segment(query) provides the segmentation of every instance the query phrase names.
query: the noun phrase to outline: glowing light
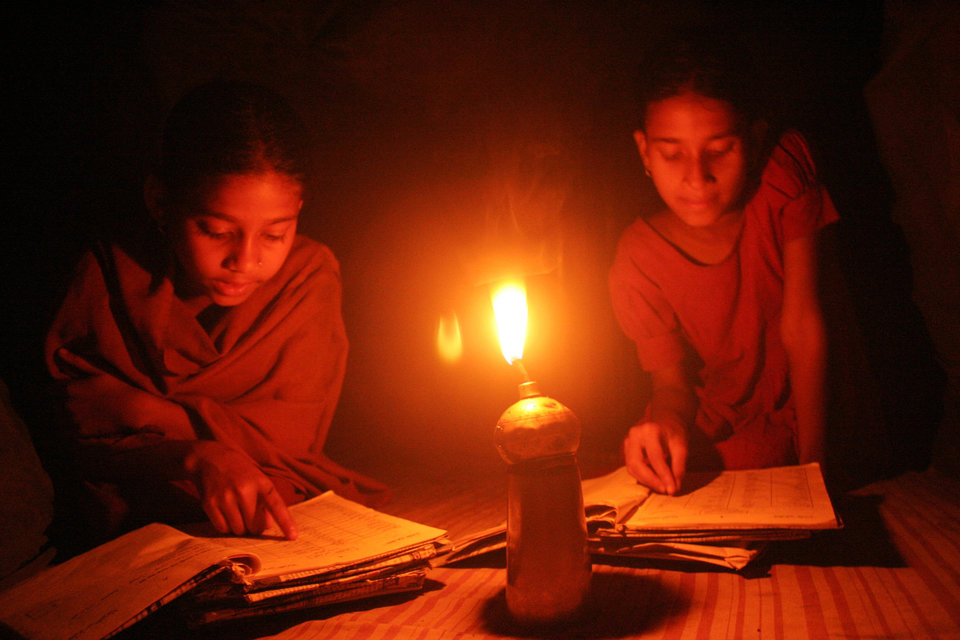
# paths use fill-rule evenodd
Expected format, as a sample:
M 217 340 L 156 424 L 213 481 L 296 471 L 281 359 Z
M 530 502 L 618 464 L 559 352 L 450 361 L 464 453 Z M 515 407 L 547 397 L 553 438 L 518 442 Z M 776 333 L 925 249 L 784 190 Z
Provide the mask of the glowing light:
M 525 286 L 522 281 L 507 281 L 492 289 L 492 302 L 496 319 L 498 335 L 503 355 L 509 364 L 522 359 L 527 323 L 527 310 Z
M 463 347 L 460 327 L 458 318 L 455 313 L 449 313 L 441 316 L 438 323 L 437 336 L 437 346 L 439 355 L 442 360 L 451 363 L 458 361 L 462 355 L 463 351 Z

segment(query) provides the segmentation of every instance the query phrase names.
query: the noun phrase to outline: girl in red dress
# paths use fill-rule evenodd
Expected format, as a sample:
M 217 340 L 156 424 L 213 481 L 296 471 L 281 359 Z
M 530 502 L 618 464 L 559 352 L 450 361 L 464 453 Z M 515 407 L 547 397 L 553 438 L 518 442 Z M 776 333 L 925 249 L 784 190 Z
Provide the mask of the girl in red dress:
M 769 127 L 755 109 L 746 68 L 725 38 L 709 37 L 687 36 L 654 51 L 642 69 L 639 125 L 633 135 L 643 164 L 662 201 L 662 208 L 638 219 L 622 235 L 609 279 L 614 310 L 622 329 L 636 344 L 640 364 L 652 375 L 653 395 L 644 417 L 630 429 L 624 443 L 626 467 L 640 482 L 661 493 L 677 493 L 687 468 L 751 468 L 823 460 L 826 335 L 817 293 L 817 230 L 838 218 L 834 206 L 818 179 L 807 145 L 797 132 L 788 132 L 768 143 Z

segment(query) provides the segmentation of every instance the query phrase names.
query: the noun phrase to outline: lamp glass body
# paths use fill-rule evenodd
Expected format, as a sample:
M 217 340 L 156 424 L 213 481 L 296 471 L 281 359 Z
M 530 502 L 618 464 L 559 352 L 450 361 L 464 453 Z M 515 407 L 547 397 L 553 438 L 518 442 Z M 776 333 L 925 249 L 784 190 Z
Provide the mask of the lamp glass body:
M 499 453 L 509 465 L 507 532 L 507 576 L 506 599 L 508 610 L 515 620 L 527 624 L 552 624 L 572 618 L 581 610 L 589 591 L 591 567 L 587 545 L 580 472 L 576 457 L 580 436 L 580 423 L 574 413 L 554 399 L 541 395 L 535 382 L 520 384 L 520 400 L 509 407 L 497 423 L 496 442 Z

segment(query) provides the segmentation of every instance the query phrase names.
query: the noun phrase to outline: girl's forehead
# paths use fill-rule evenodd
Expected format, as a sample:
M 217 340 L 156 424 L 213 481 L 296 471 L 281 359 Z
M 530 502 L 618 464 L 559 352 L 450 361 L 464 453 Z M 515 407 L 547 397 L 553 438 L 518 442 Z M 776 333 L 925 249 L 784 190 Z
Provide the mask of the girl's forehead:
M 648 104 L 645 116 L 646 135 L 651 139 L 666 139 L 712 138 L 738 135 L 738 116 L 730 104 L 721 100 L 704 96 L 691 92 L 687 92 Z
M 300 194 L 302 190 L 302 185 L 300 181 L 285 173 L 269 170 L 255 172 L 243 173 L 232 173 L 216 177 L 211 183 L 207 191 L 207 197 L 215 197 L 221 194 L 236 193 L 249 193 L 284 192 Z
M 299 181 L 285 174 L 269 171 L 268 172 L 248 174 L 229 174 L 220 178 L 208 188 L 203 198 L 201 213 L 220 217 L 242 219 L 251 221 L 270 220 L 294 216 L 299 212 L 302 201 L 303 187 Z

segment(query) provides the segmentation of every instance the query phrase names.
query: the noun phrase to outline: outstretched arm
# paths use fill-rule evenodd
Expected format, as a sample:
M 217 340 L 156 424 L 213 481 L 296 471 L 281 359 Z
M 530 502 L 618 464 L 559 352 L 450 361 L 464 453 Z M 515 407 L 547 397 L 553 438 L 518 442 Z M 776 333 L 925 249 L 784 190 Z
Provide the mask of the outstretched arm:
M 801 463 L 818 462 L 823 466 L 825 457 L 824 433 L 825 415 L 825 390 L 824 386 L 827 348 L 825 327 L 818 296 L 818 275 L 817 240 L 815 235 L 808 235 L 787 242 L 784 249 L 784 293 L 781 326 L 782 339 L 787 354 L 798 425 L 798 458 Z
M 696 402 L 694 394 L 681 365 L 676 365 L 652 373 L 653 383 L 653 395 L 649 412 L 649 419 L 632 426 L 624 442 L 624 454 L 627 469 L 639 482 L 658 492 L 672 495 L 679 491 L 685 473 L 688 450 L 687 428 L 692 422 L 695 412 Z

